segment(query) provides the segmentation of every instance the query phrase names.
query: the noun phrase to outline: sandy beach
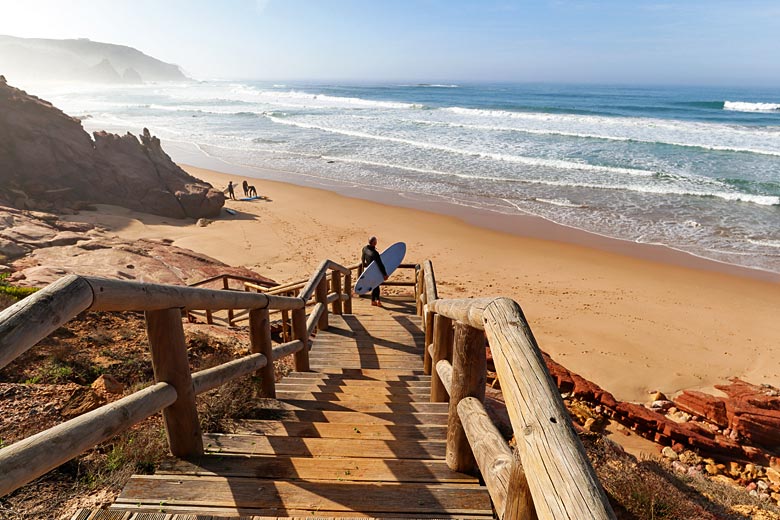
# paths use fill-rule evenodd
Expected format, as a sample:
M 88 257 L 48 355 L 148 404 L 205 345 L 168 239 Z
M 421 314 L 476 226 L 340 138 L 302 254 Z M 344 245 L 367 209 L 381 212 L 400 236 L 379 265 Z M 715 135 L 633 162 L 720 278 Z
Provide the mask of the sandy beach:
M 304 277 L 324 258 L 352 264 L 369 234 L 379 236 L 379 249 L 399 240 L 407 242 L 409 261 L 433 260 L 441 297 L 462 297 L 502 295 L 514 298 L 523 308 L 542 349 L 559 362 L 611 391 L 620 399 L 646 401 L 648 392 L 656 389 L 671 394 L 686 389 L 709 389 L 736 376 L 754 383 L 779 383 L 780 325 L 776 312 L 780 306 L 780 285 L 773 277 L 696 259 L 687 255 L 616 242 L 546 223 L 549 241 L 538 237 L 546 231 L 535 219 L 513 221 L 510 234 L 507 223 L 488 222 L 486 216 L 472 213 L 463 218 L 346 197 L 331 191 L 246 177 L 268 199 L 248 202 L 228 201 L 226 206 L 238 212 L 234 217 L 226 214 L 205 227 L 102 205 L 96 213 L 85 212 L 74 218 L 99 223 L 124 238 L 169 238 L 179 246 L 202 252 L 232 265 L 245 266 L 282 283 Z M 239 188 L 244 177 L 186 166 L 190 173 L 223 189 L 231 179 Z

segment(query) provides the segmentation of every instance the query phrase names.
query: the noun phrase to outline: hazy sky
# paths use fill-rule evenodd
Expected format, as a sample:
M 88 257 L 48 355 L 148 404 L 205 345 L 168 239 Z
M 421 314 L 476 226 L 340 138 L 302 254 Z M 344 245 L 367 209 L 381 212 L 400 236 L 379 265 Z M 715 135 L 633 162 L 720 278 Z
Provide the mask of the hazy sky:
M 26 37 L 83 38 L 130 45 L 163 60 L 178 64 L 195 78 L 321 79 L 445 81 L 534 81 L 717 84 L 780 86 L 780 0 L 670 0 L 666 1 L 634 0 L 575 1 L 569 0 L 507 1 L 471 0 L 107 0 L 0 0 L 0 33 Z

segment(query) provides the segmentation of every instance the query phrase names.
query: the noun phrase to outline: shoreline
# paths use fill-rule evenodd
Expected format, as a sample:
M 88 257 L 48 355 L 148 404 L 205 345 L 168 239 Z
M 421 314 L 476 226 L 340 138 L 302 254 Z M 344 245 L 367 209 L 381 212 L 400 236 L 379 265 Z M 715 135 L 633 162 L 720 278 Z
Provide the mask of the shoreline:
M 350 185 L 339 181 L 283 170 L 236 164 L 209 155 L 194 144 L 175 141 L 165 141 L 166 149 L 173 159 L 183 167 L 201 168 L 227 174 L 285 183 L 329 191 L 345 196 L 396 207 L 455 217 L 468 224 L 525 238 L 531 238 L 581 246 L 644 260 L 694 269 L 716 272 L 780 284 L 780 273 L 738 265 L 701 256 L 663 244 L 641 243 L 605 235 L 552 221 L 540 216 L 529 214 L 510 214 L 481 207 L 468 206 L 436 199 L 432 196 L 412 193 L 395 193 L 387 189 Z M 181 149 L 182 144 L 188 145 L 192 150 Z
M 709 390 L 735 376 L 756 383 L 779 384 L 780 368 L 775 361 L 780 354 L 780 325 L 775 314 L 780 305 L 780 286 L 776 283 L 724 272 L 658 262 L 562 241 L 525 237 L 476 225 L 453 216 L 345 196 L 335 191 L 184 166 L 192 174 L 222 189 L 230 179 L 239 185 L 244 177 L 268 200 L 226 202 L 236 215 L 223 214 L 205 227 L 109 206 L 98 206 L 98 212 L 83 212 L 72 219 L 99 223 L 125 239 L 162 238 L 230 264 L 246 267 L 281 283 L 306 277 L 324 257 L 339 262 L 353 262 L 369 234 L 379 236 L 381 249 L 397 241 L 407 241 L 409 262 L 432 259 L 443 299 L 506 295 L 521 304 L 541 348 L 564 366 L 612 392 L 618 399 L 643 402 L 652 389 L 672 395 L 685 389 Z

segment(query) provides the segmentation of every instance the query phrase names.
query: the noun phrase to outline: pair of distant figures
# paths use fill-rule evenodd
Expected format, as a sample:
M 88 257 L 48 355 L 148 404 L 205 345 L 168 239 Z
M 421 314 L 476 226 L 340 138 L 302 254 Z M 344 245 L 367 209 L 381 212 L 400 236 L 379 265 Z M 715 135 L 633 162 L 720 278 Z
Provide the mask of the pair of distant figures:
M 255 187 L 248 184 L 248 183 L 245 179 L 242 184 L 243 191 L 244 193 L 244 197 L 257 197 L 257 191 Z M 228 194 L 231 200 L 236 200 L 235 194 L 235 190 L 232 181 L 229 181 L 227 188 Z

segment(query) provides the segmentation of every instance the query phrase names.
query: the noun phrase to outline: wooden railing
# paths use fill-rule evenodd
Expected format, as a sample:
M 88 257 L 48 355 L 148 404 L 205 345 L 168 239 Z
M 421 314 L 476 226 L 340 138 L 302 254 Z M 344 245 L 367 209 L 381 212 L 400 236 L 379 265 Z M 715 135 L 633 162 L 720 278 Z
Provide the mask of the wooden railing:
M 248 283 L 263 287 L 273 287 L 277 284 L 269 283 L 254 278 L 230 274 L 221 274 L 189 284 L 189 287 L 200 287 L 211 284 L 221 285 L 221 288 L 225 290 L 243 290 L 243 284 Z M 234 309 L 227 309 L 227 322 L 228 326 L 233 326 L 240 321 L 248 320 L 248 312 L 244 312 L 240 315 L 234 314 Z M 208 309 L 205 312 L 205 317 L 208 324 L 213 324 L 214 322 L 212 310 Z M 235 289 L 231 287 L 230 281 L 239 282 L 241 289 Z M 192 309 L 185 309 L 185 312 L 192 313 Z
M 265 287 L 252 282 L 244 282 L 245 290 L 271 295 L 302 297 L 306 302 L 306 306 L 315 306 L 313 313 L 321 312 L 317 310 L 318 304 L 326 305 L 331 304 L 333 314 L 352 313 L 352 304 L 351 299 L 343 299 L 344 303 L 332 296 L 341 291 L 342 285 L 347 288 L 351 288 L 364 269 L 362 263 L 357 263 L 344 268 L 334 269 L 331 261 L 324 261 L 318 269 L 325 269 L 325 275 L 315 283 L 313 279 L 296 281 L 272 287 Z M 413 280 L 386 280 L 382 286 L 411 287 L 415 289 L 415 300 L 417 296 L 417 280 L 421 265 L 413 263 L 403 263 L 398 266 L 401 271 L 408 270 L 414 270 Z M 282 309 L 271 313 L 280 315 L 281 329 L 281 334 L 283 341 L 288 341 L 291 336 L 292 328 L 290 321 L 290 312 Z M 327 315 L 323 324 L 327 326 Z M 330 271 L 329 277 L 326 271 Z
M 427 260 L 418 275 L 417 307 L 424 320 L 425 336 L 424 369 L 431 377 L 431 401 L 449 402 L 446 460 L 450 469 L 465 472 L 481 471 L 499 517 L 503 519 L 613 519 L 614 514 L 575 431 L 557 388 L 549 374 L 535 339 L 519 305 L 509 298 L 469 299 L 438 299 L 432 263 Z M 515 437 L 517 447 L 514 454 L 485 411 L 484 406 L 486 374 L 486 340 L 490 347 Z
M 259 372 L 264 393 L 267 397 L 275 397 L 273 361 L 294 354 L 296 371 L 309 370 L 309 337 L 316 328 L 327 328 L 328 310 L 324 302 L 332 304 L 334 313 L 351 308 L 350 270 L 326 259 L 316 270 L 299 296 L 291 297 L 268 294 L 129 282 L 89 277 L 67 276 L 0 313 L 0 368 L 4 367 L 59 327 L 85 311 L 144 311 L 156 383 L 128 396 L 0 449 L 0 496 L 7 494 L 148 417 L 162 410 L 171 454 L 183 458 L 203 454 L 202 438 L 195 402 L 195 396 L 239 377 Z M 225 310 L 244 310 L 248 313 L 251 354 L 209 369 L 191 373 L 188 361 L 181 313 L 184 308 L 210 311 Z M 292 313 L 292 339 L 276 346 L 272 344 L 269 314 L 272 310 Z M 314 291 L 323 286 L 327 271 L 346 275 L 345 284 L 334 283 L 332 292 L 319 290 L 320 299 L 307 319 L 306 302 Z

